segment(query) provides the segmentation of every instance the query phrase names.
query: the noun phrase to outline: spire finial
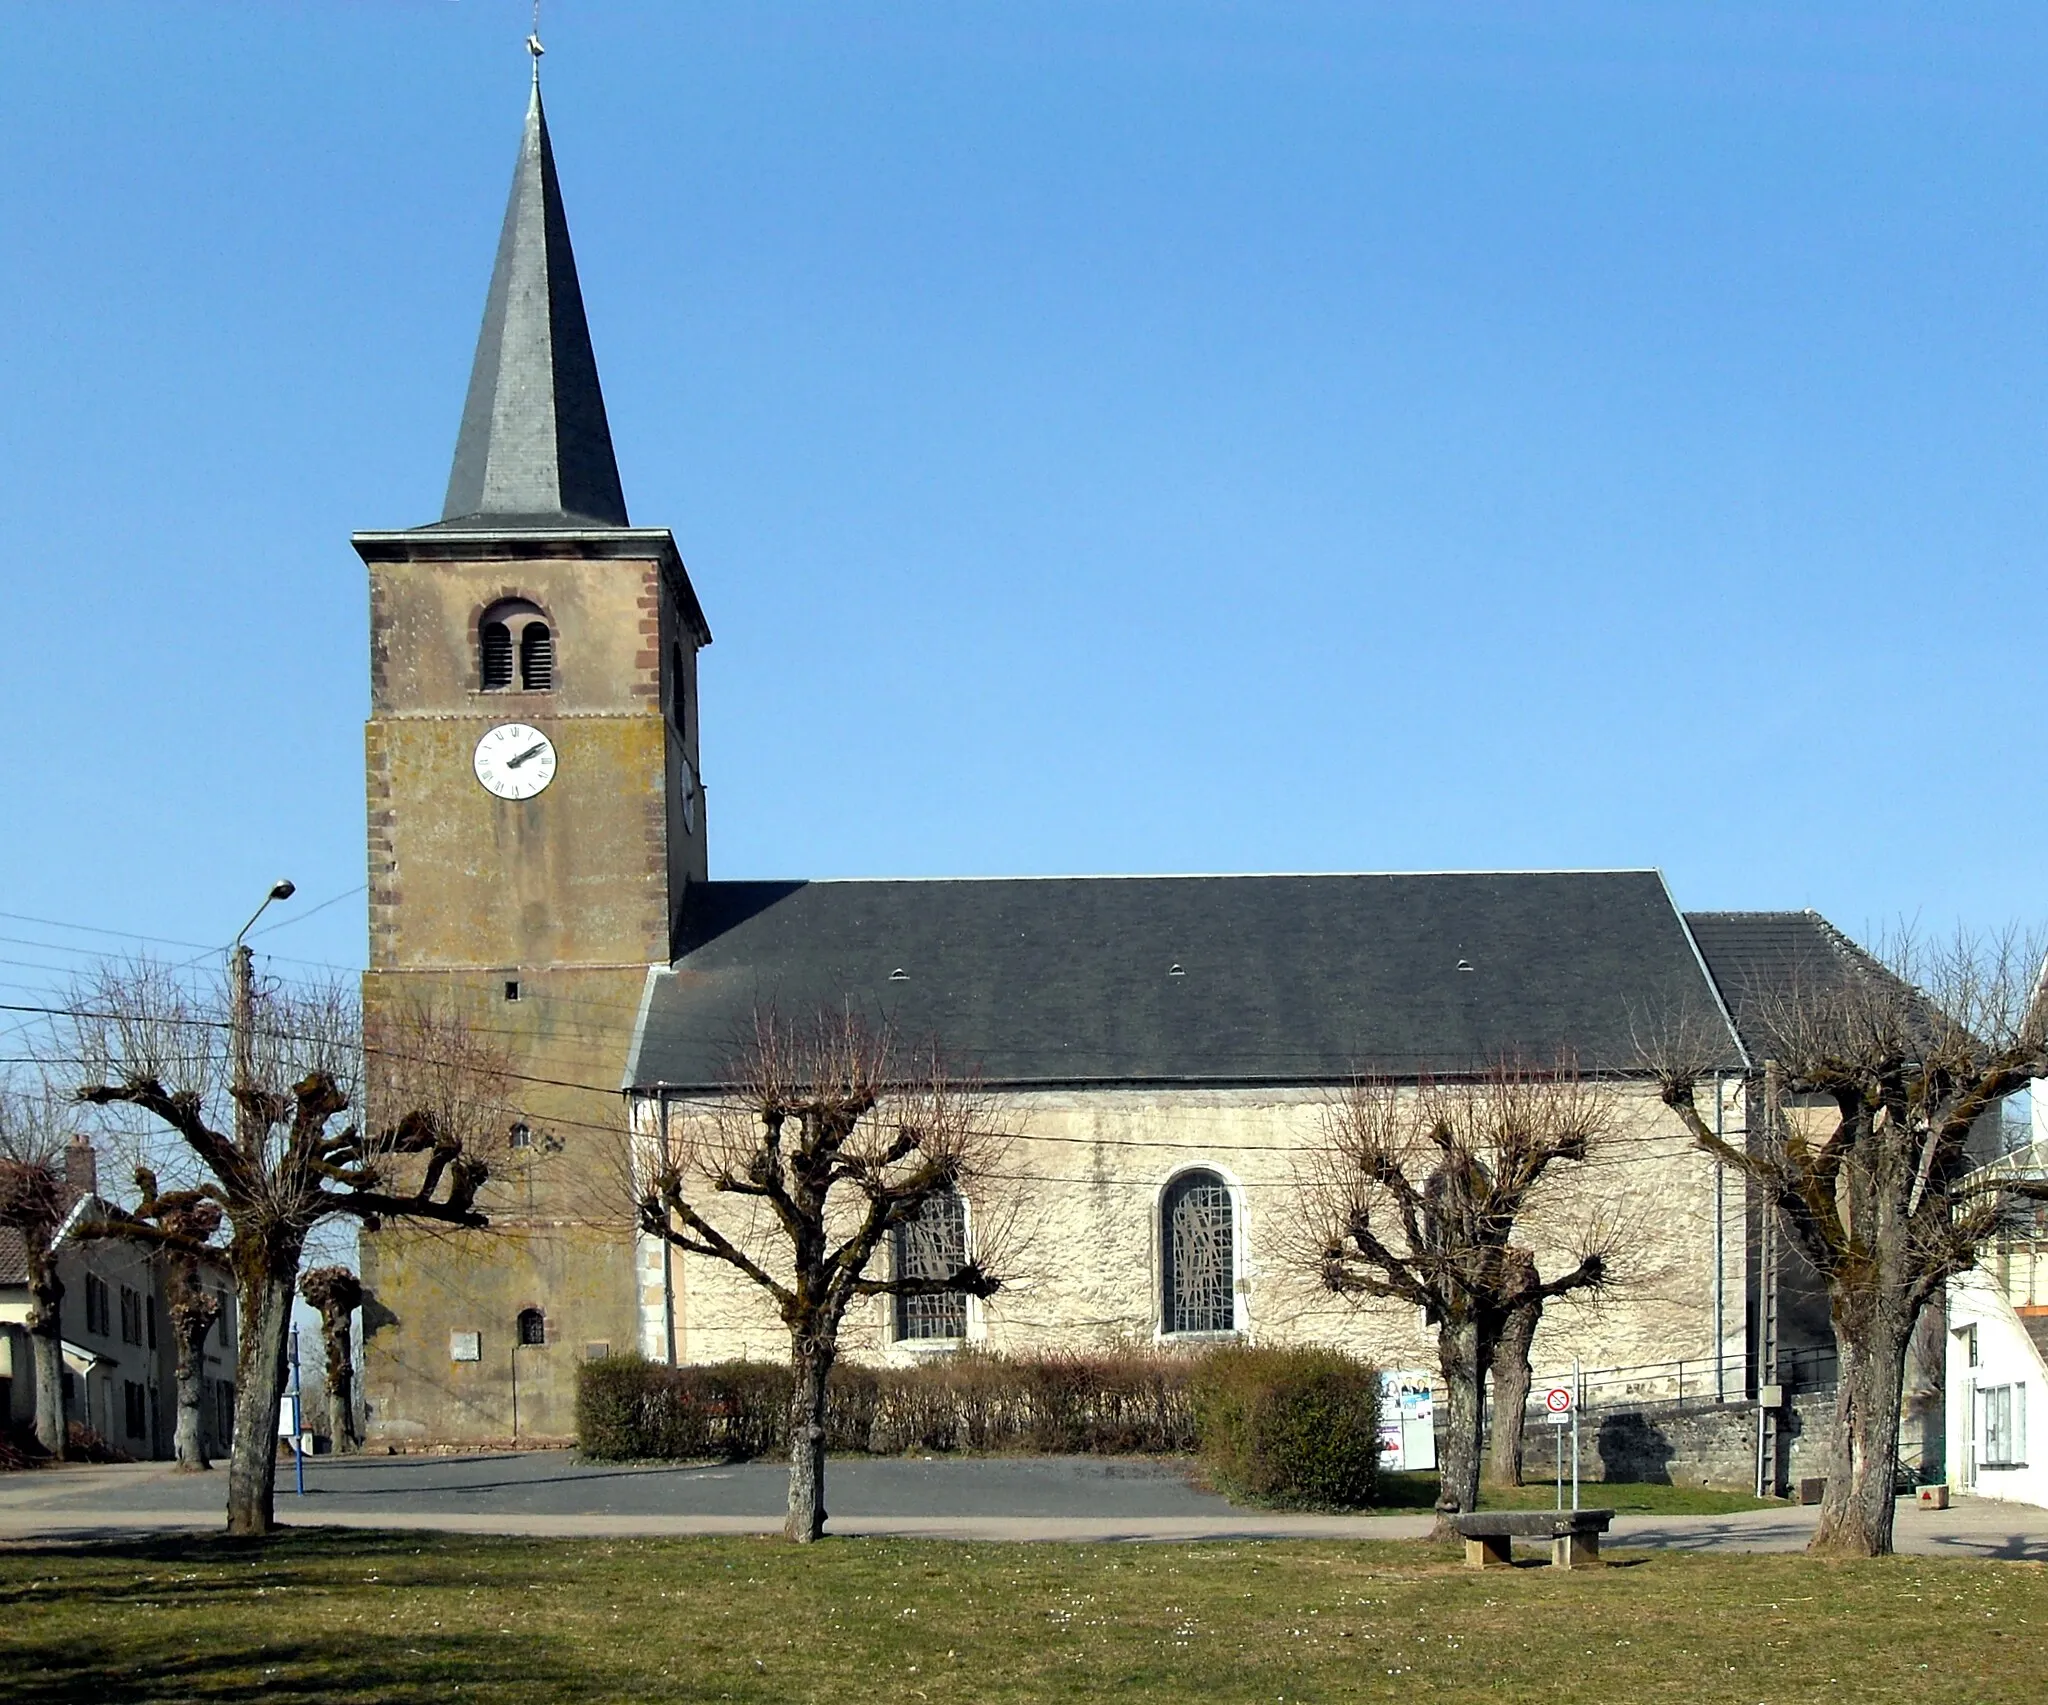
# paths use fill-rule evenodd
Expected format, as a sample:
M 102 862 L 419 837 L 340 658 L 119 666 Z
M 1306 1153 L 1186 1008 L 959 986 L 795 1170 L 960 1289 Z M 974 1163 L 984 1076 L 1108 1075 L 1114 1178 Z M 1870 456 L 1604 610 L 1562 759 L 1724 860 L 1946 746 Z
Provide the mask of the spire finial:
M 540 23 L 541 0 L 534 0 L 531 31 L 526 41 L 526 47 L 533 59 L 533 75 L 537 86 L 539 80 L 540 60 L 546 51 L 539 35 Z

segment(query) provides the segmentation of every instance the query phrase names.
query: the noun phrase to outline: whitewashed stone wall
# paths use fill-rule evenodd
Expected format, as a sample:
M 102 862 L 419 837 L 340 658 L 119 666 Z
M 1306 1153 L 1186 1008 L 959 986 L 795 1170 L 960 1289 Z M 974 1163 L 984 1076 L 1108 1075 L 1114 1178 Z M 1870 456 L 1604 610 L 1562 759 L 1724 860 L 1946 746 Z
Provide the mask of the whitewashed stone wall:
M 1001 1294 L 970 1306 L 969 1339 L 1001 1352 L 1161 1342 L 1160 1203 L 1170 1180 L 1188 1168 L 1211 1168 L 1230 1184 L 1236 1203 L 1238 1328 L 1252 1342 L 1327 1342 L 1373 1357 L 1384 1366 L 1434 1368 L 1434 1338 L 1413 1308 L 1383 1303 L 1361 1306 L 1323 1293 L 1302 1275 L 1293 1246 L 1300 1233 L 1296 1157 L 1324 1141 L 1320 1090 L 1184 1090 L 1025 1091 L 1005 1097 L 1005 1124 L 1020 1134 L 1009 1159 L 1016 1178 L 996 1199 L 971 1203 L 971 1215 L 1000 1220 L 1016 1209 L 1021 1236 Z M 1715 1355 L 1714 1290 L 1717 1167 L 1691 1145 L 1646 1085 L 1621 1089 L 1616 1130 L 1605 1151 L 1585 1166 L 1559 1165 L 1552 1212 L 1525 1220 L 1517 1237 L 1535 1249 L 1546 1277 L 1564 1269 L 1558 1234 L 1592 1204 L 1627 1229 L 1627 1269 L 1606 1297 L 1557 1303 L 1547 1311 L 1533 1356 L 1539 1376 L 1569 1367 L 1575 1355 L 1588 1370 L 1692 1360 L 1691 1391 Z M 678 1254 L 670 1266 L 678 1360 L 784 1359 L 789 1344 L 769 1298 L 722 1262 Z M 1743 1345 L 1744 1237 L 1741 1181 L 1721 1178 L 1722 1349 L 1738 1382 Z M 850 1317 L 842 1346 L 849 1359 L 904 1362 L 933 1350 L 894 1342 L 889 1299 L 862 1300 Z M 737 1198 L 709 1198 L 708 1215 L 757 1259 L 778 1249 L 765 1209 Z M 667 1356 L 656 1245 L 643 1242 L 643 1354 Z M 1740 1084 L 1725 1084 L 1723 1129 L 1738 1146 L 1743 1136 Z M 652 1140 L 660 1116 L 650 1101 L 635 1113 L 642 1140 Z M 688 1132 L 689 1108 L 678 1103 L 669 1114 L 678 1137 Z M 1712 1120 L 1711 1085 L 1699 1100 Z

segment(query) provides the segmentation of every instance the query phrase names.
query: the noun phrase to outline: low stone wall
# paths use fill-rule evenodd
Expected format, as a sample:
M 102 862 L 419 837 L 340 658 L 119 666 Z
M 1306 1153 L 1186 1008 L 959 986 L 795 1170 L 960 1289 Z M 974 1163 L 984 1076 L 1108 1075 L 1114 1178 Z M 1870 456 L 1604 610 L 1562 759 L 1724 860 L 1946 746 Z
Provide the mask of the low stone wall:
M 1580 1479 L 1605 1480 L 1745 1489 L 1755 1487 L 1758 1413 L 1753 1403 L 1671 1402 L 1588 1406 L 1580 1415 Z M 1779 1483 L 1791 1487 L 1801 1478 L 1822 1474 L 1821 1453 L 1834 1402 L 1832 1391 L 1795 1395 L 1780 1427 Z M 1525 1416 L 1523 1438 L 1526 1479 L 1538 1483 L 1554 1472 L 1556 1430 L 1538 1410 Z

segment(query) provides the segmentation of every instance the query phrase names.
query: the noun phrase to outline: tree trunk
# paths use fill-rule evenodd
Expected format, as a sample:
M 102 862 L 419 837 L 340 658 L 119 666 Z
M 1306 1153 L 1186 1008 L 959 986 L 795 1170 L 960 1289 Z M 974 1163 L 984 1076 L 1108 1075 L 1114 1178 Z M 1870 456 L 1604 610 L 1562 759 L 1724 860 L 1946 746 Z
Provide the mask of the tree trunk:
M 822 1537 L 827 1514 L 824 1505 L 826 1387 L 834 1354 L 799 1341 L 793 1346 L 792 1363 L 794 1378 L 788 1414 L 788 1442 L 790 1467 L 785 1537 L 800 1544 L 811 1543 Z
M 1880 1305 L 1873 1320 L 1851 1338 L 1836 1327 L 1840 1380 L 1827 1458 L 1827 1480 L 1818 1524 L 1808 1548 L 1811 1553 L 1855 1557 L 1891 1555 L 1895 1510 L 1894 1478 L 1907 1351 L 1918 1316 L 1899 1305 Z
M 1491 1360 L 1493 1427 L 1486 1480 L 1499 1487 L 1519 1487 L 1523 1480 L 1523 1423 L 1533 1378 L 1529 1356 L 1541 1314 L 1540 1304 L 1530 1303 L 1511 1312 Z
M 60 1320 L 54 1307 L 44 1316 L 33 1317 L 29 1327 L 35 1397 L 34 1431 L 38 1443 L 54 1457 L 63 1458 L 69 1444 L 64 1399 L 64 1372 Z
M 338 1454 L 355 1454 L 359 1443 L 355 1428 L 350 1310 L 340 1310 L 334 1313 L 323 1313 L 323 1327 L 329 1431 L 333 1450 Z
M 206 1444 L 204 1421 L 204 1339 L 210 1325 L 203 1317 L 195 1322 L 183 1319 L 173 1309 L 171 1324 L 176 1337 L 176 1390 L 177 1402 L 174 1449 L 179 1472 L 205 1472 L 212 1467 Z
M 266 1261 L 257 1256 L 258 1270 L 252 1274 L 237 1250 L 238 1302 L 241 1312 L 234 1436 L 230 1448 L 227 1531 L 236 1535 L 265 1535 L 274 1528 L 274 1489 L 277 1463 L 279 1406 L 286 1383 L 286 1362 L 297 1251 Z
M 1438 1353 L 1446 1400 L 1442 1411 L 1448 1422 L 1440 1434 L 1439 1457 L 1440 1486 L 1433 1537 L 1440 1539 L 1455 1536 L 1450 1517 L 1477 1509 L 1483 1436 L 1481 1390 L 1486 1350 L 1476 1321 L 1444 1322 L 1438 1328 Z

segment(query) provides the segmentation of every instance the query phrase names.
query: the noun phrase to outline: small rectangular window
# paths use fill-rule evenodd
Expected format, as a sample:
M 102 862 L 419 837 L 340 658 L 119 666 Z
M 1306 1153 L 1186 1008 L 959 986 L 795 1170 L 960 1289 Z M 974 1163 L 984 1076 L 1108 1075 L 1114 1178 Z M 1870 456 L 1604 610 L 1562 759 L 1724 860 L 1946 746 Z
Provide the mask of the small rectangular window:
M 85 1280 L 86 1328 L 88 1333 L 102 1338 L 111 1336 L 111 1314 L 109 1289 L 105 1281 L 97 1275 L 88 1273 Z
M 2025 1465 L 2025 1384 L 2014 1384 L 1984 1389 L 1981 1394 L 1983 1409 L 1983 1465 L 1989 1467 L 2016 1467 Z
M 139 1292 L 128 1286 L 123 1285 L 120 1291 L 121 1325 L 121 1340 L 125 1343 L 139 1345 L 143 1342 L 142 1298 Z
M 520 982 L 515 979 L 507 979 L 504 984 L 504 999 L 509 1002 L 518 1002 L 521 998 Z

